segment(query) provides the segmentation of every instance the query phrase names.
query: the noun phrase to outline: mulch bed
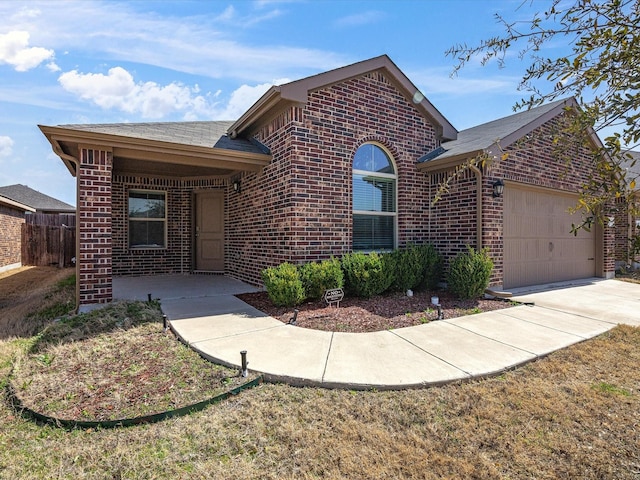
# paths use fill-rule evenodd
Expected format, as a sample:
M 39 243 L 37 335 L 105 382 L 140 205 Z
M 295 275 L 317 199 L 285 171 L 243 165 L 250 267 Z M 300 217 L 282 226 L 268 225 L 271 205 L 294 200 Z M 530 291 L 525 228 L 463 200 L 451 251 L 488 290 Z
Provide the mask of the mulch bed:
M 449 319 L 461 316 L 512 307 L 512 302 L 494 299 L 463 300 L 455 298 L 446 291 L 430 292 L 415 292 L 413 298 L 399 292 L 373 297 L 369 299 L 347 297 L 337 305 L 328 306 L 323 300 L 303 303 L 295 308 L 299 311 L 295 324 L 300 327 L 325 331 L 346 332 L 369 332 L 413 326 L 437 320 L 438 314 L 437 310 L 431 303 L 431 296 L 439 296 L 444 318 Z M 284 323 L 288 323 L 294 316 L 294 307 L 275 307 L 265 292 L 236 295 L 240 299 Z

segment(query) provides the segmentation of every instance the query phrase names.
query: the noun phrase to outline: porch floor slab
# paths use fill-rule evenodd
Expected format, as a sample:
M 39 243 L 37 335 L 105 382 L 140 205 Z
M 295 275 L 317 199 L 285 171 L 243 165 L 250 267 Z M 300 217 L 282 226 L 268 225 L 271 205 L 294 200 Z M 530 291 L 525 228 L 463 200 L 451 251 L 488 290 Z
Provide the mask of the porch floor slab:
M 267 380 L 332 388 L 367 389 L 397 389 L 421 387 L 494 375 L 549 354 L 554 351 L 599 335 L 621 323 L 640 327 L 640 286 L 614 280 L 588 279 L 584 281 L 533 287 L 514 292 L 514 300 L 531 304 L 395 330 L 359 334 L 317 331 L 284 324 L 243 302 L 233 295 L 259 290 L 236 280 L 222 276 L 192 275 L 172 275 L 149 277 L 114 277 L 114 298 L 146 300 L 149 294 L 160 301 L 174 331 L 182 340 L 211 361 L 240 369 L 242 351 L 246 351 L 250 370 L 263 374 Z

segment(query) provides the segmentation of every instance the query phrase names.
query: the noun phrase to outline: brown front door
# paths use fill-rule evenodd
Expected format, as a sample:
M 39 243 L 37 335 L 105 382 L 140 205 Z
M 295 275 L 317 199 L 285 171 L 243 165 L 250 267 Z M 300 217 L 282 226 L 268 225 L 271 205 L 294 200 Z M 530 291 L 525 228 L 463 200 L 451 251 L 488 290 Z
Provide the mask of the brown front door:
M 224 191 L 209 191 L 207 192 L 201 192 L 196 194 L 195 237 L 196 263 L 196 270 L 201 271 L 224 271 Z

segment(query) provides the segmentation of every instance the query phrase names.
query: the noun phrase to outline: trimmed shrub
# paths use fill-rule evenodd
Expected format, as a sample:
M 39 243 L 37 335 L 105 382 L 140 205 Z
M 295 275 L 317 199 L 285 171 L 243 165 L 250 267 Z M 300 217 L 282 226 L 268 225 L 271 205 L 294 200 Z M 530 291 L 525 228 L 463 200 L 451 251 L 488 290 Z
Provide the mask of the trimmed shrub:
M 276 267 L 269 267 L 262 271 L 262 278 L 266 288 L 269 297 L 275 306 L 293 306 L 301 303 L 305 297 L 304 290 L 297 267 L 289 263 L 283 263 Z
M 482 296 L 489 283 L 490 278 L 493 267 L 493 263 L 488 254 L 488 248 L 478 251 L 467 245 L 467 252 L 461 252 L 451 261 L 449 271 L 447 276 L 448 288 L 453 294 L 462 299 L 473 299 Z
M 430 244 L 418 246 L 420 257 L 420 262 L 423 268 L 422 275 L 422 279 L 420 283 L 420 288 L 431 290 L 436 288 L 442 277 L 443 258 L 437 251 L 434 246 Z
M 394 276 L 394 271 L 392 255 L 388 254 L 378 254 L 374 252 L 369 254 L 365 254 L 360 252 L 354 252 L 343 256 L 341 262 L 344 273 L 346 288 L 349 293 L 353 295 L 368 298 L 383 293 L 393 284 Z
M 299 267 L 299 271 L 305 294 L 307 299 L 320 300 L 328 289 L 342 288 L 344 284 L 344 276 L 339 259 L 332 258 L 331 259 L 318 262 L 307 263 Z
M 420 247 L 415 245 L 409 245 L 405 248 L 396 250 L 390 254 L 393 258 L 394 274 L 394 278 L 393 289 L 404 292 L 409 289 L 413 289 L 419 286 L 422 282 L 424 274 L 424 270 L 422 254 Z

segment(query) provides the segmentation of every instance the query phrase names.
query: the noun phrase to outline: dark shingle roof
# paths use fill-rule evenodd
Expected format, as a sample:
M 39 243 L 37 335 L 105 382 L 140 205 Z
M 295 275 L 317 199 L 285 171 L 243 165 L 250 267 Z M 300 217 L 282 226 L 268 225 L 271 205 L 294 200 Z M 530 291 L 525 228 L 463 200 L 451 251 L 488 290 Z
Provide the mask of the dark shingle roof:
M 38 212 L 67 213 L 75 213 L 75 207 L 59 200 L 20 184 L 0 187 L 0 195 L 14 201 L 33 208 Z
M 176 143 L 186 145 L 213 148 L 211 147 L 250 153 L 265 153 L 260 146 L 249 140 L 242 138 L 231 139 L 227 135 L 227 130 L 235 122 L 231 121 L 193 121 L 191 122 L 164 122 L 142 123 L 92 124 L 78 124 L 60 125 L 60 127 L 75 130 L 148 140 Z
M 442 148 L 444 152 L 437 155 L 428 154 L 421 158 L 419 162 L 429 161 L 437 158 L 438 160 L 472 153 L 484 150 L 489 148 L 494 144 L 532 123 L 561 104 L 567 101 L 563 99 L 525 111 L 521 112 L 476 126 L 459 132 L 456 140 L 442 143 Z

